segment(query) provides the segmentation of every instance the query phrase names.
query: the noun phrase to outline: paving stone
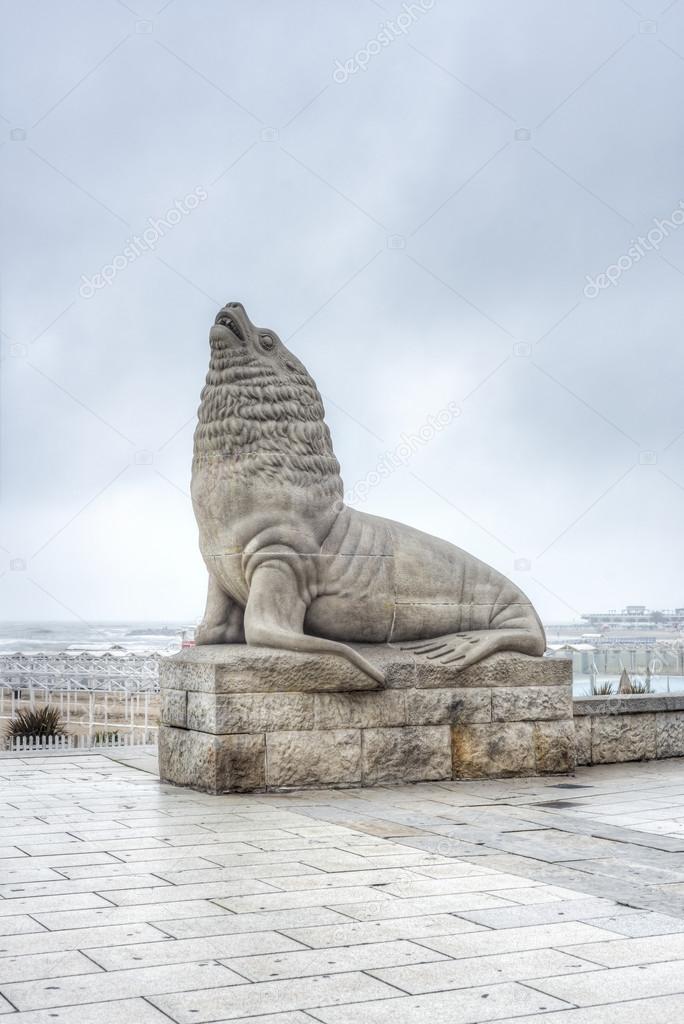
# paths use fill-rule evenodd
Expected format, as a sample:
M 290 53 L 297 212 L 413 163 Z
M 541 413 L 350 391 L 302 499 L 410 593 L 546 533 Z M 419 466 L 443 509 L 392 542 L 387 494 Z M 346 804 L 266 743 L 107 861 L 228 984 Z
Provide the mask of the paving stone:
M 180 992 L 205 988 L 211 992 L 214 988 L 246 984 L 245 979 L 220 964 L 203 962 L 183 965 L 183 971 L 175 965 L 134 969 L 74 976 L 58 980 L 25 982 L 3 985 L 3 991 L 7 999 L 20 1010 L 48 1008 L 83 1003 L 98 1002 L 131 996 L 148 996 L 168 992 Z
M 391 900 L 380 889 L 376 890 L 368 886 L 337 887 L 331 891 L 319 890 L 288 892 L 272 892 L 261 895 L 254 895 L 223 899 L 217 898 L 216 903 L 235 913 L 240 913 L 292 909 L 306 907 L 322 907 L 334 903 L 350 907 L 349 914 L 355 905 L 384 899 Z
M 15 982 L 36 979 L 54 978 L 99 972 L 100 968 L 80 952 L 75 950 L 14 956 L 3 956 L 0 960 L 0 986 Z
M 615 938 L 614 933 L 580 922 L 571 921 L 553 924 L 484 930 L 462 937 L 458 934 L 422 937 L 420 943 L 456 959 L 472 957 L 487 957 L 497 954 L 519 951 L 562 947 L 574 954 L 573 945 L 588 942 L 609 942 Z
M 0 936 L 7 936 L 39 932 L 46 930 L 37 921 L 30 917 L 25 915 L 18 915 L 6 918 L 0 918 Z
M 205 917 L 192 917 L 185 919 L 160 921 L 155 925 L 163 932 L 177 938 L 192 938 L 210 935 L 234 934 L 294 928 L 305 926 L 334 926 L 350 922 L 347 916 L 323 907 L 307 907 L 301 908 L 252 913 L 232 914 L 224 912 L 219 916 Z
M 225 915 L 225 910 L 216 904 L 208 901 L 188 900 L 174 902 L 150 904 L 122 907 L 115 907 L 110 904 L 90 910 L 60 911 L 49 913 L 36 913 L 36 920 L 53 930 L 84 928 L 110 925 L 120 925 L 141 922 L 170 920 L 201 915 L 205 917 Z
M 510 906 L 505 901 L 486 893 L 462 893 L 439 896 L 415 898 L 388 898 L 388 902 L 376 902 L 379 893 L 375 893 L 375 900 L 355 903 L 347 903 L 339 905 L 328 896 L 331 909 L 340 911 L 348 916 L 361 921 L 368 921 L 446 913 L 466 914 L 472 920 L 476 912 L 502 912 Z M 511 908 L 517 910 L 523 908 Z
M 183 964 L 206 959 L 242 958 L 259 959 L 263 954 L 285 953 L 302 949 L 302 944 L 272 931 L 255 933 L 207 936 L 191 939 L 183 939 L 137 943 L 93 949 L 89 949 L 88 955 L 93 962 L 108 971 L 147 966 L 153 966 L 178 963 Z M 250 977 L 247 973 L 240 971 L 246 977 Z
M 609 942 L 602 941 L 579 945 L 571 951 L 576 955 L 583 957 L 599 965 L 610 967 L 622 967 L 677 960 L 684 961 L 684 933 L 637 938 L 615 939 Z
M 515 1024 L 670 1024 L 681 1020 L 684 1013 L 684 995 L 673 995 L 632 1000 L 609 1005 L 593 1006 L 587 1009 L 579 1008 L 515 1018 Z
M 221 961 L 229 967 L 245 977 L 255 982 L 329 974 L 390 967 L 400 969 L 405 966 L 446 959 L 444 955 L 405 940 L 397 940 L 359 945 L 295 952 L 266 956 L 250 956 Z
M 592 923 L 596 926 L 626 936 L 635 937 L 648 936 L 684 932 L 684 918 L 677 918 L 662 914 L 645 911 L 639 911 L 635 913 L 629 913 L 595 919 Z
M 254 879 L 248 878 L 239 880 L 176 885 L 172 886 L 165 884 L 154 887 L 109 891 L 107 898 L 117 906 L 130 906 L 155 903 L 167 903 L 171 900 L 210 900 L 263 893 L 274 893 L 278 891 L 273 885 Z
M 365 922 L 342 923 L 337 925 L 286 929 L 285 934 L 294 939 L 314 948 L 325 948 L 331 946 L 351 946 L 357 944 L 395 940 L 400 938 L 421 940 L 421 945 L 427 945 L 425 939 L 429 937 L 456 935 L 484 931 L 483 927 L 466 921 L 454 915 L 443 914 Z M 585 937 L 590 940 L 596 937 L 593 932 Z M 432 942 L 429 948 L 436 948 Z
M 47 1010 L 32 1010 L 12 1013 L 8 1019 L 15 1024 L 114 1024 L 168 1024 L 168 1017 L 141 998 L 126 999 L 54 1008 Z M 12 1011 L 10 1005 L 0 997 L 0 1013 Z
M 653 996 L 684 993 L 684 970 L 681 962 L 647 964 L 636 967 L 627 967 L 593 971 L 580 975 L 536 978 L 533 986 L 540 991 L 580 1006 L 589 1006 Z
M 550 949 L 535 949 L 527 951 L 511 952 L 501 954 L 413 965 L 408 967 L 401 966 L 378 970 L 370 970 L 372 975 L 411 994 L 418 994 L 497 983 L 538 978 L 550 971 L 573 975 L 578 972 L 591 971 L 592 965 L 573 956 Z
M 58 931 L 50 931 L 44 930 L 37 934 L 16 935 L 0 938 L 0 957 L 11 956 L 20 956 L 33 953 L 45 953 L 106 947 L 122 944 L 168 941 L 168 937 L 150 924 L 143 923 L 114 926 L 69 929 Z
M 477 909 L 460 911 L 465 918 L 492 928 L 511 928 L 565 921 L 582 921 L 606 916 L 607 910 L 613 915 L 623 912 L 627 913 L 633 908 L 611 906 L 611 901 L 600 899 L 582 899 L 560 904 L 556 902 L 541 905 L 510 907 L 499 909 Z
M 476 1024 L 486 1021 L 517 1019 L 522 1015 L 569 1008 L 568 1004 L 516 983 L 504 983 L 498 985 L 455 990 L 424 995 L 380 999 L 363 1005 L 362 1024 L 422 1024 Z M 358 1005 L 349 1004 L 341 1007 L 315 1007 L 315 1018 L 325 1024 L 359 1024 L 360 1012 Z
M 188 992 L 175 995 L 151 997 L 150 1001 L 180 1024 L 214 1021 L 220 1018 L 227 1020 L 296 1009 L 316 1008 L 316 1016 L 320 1017 L 318 1008 L 353 1001 L 359 1003 L 397 995 L 397 990 L 360 972 L 346 974 L 250 984 L 230 989 L 216 988 L 206 992 Z M 364 1016 L 368 1008 L 364 1005 Z

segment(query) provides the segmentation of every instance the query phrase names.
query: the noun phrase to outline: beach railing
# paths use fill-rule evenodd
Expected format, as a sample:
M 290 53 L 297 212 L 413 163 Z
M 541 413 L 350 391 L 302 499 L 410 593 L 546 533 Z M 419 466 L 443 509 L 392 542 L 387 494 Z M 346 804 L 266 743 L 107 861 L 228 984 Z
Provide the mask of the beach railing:
M 4 737 L 0 744 L 0 748 L 9 753 L 21 755 L 34 752 L 47 753 L 57 753 L 72 750 L 94 750 L 135 747 L 157 745 L 157 728 L 150 728 L 146 731 L 140 730 L 133 734 L 121 733 L 107 733 L 90 736 L 69 734 L 63 735 Z

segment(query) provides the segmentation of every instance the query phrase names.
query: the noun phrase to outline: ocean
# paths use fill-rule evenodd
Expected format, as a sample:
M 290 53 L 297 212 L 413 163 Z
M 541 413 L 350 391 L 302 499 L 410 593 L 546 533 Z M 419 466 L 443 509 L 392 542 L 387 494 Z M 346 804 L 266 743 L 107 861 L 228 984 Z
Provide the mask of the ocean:
M 180 649 L 183 635 L 192 640 L 194 625 L 190 623 L 170 622 L 102 622 L 89 624 L 78 622 L 62 621 L 35 622 L 0 622 L 0 654 L 17 652 L 34 653 L 57 653 L 63 651 L 88 651 L 97 652 L 116 650 L 132 653 L 172 653 Z

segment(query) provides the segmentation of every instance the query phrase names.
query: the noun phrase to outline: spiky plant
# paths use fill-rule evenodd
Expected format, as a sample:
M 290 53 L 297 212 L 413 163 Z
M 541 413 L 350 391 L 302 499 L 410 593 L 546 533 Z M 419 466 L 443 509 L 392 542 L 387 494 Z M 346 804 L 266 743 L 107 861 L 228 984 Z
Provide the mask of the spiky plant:
M 649 694 L 653 692 L 649 680 L 643 681 L 636 680 L 638 681 L 632 681 L 632 694 Z
M 611 696 L 614 692 L 613 684 L 609 682 L 603 682 L 595 685 L 594 690 L 594 696 Z
M 64 735 L 66 731 L 59 710 L 53 706 L 47 705 L 38 709 L 31 708 L 18 710 L 14 718 L 8 722 L 8 735 L 13 738 L 26 738 Z

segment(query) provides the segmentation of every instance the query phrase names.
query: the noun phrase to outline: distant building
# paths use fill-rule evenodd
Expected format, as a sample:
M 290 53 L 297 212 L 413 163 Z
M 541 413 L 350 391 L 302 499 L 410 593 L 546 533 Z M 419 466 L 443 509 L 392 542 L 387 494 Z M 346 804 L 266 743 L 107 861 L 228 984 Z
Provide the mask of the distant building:
M 582 618 L 592 626 L 607 629 L 617 626 L 632 629 L 656 628 L 677 629 L 684 627 L 684 607 L 662 610 L 650 610 L 644 605 L 628 605 L 620 611 L 614 609 L 602 612 L 582 613 Z

